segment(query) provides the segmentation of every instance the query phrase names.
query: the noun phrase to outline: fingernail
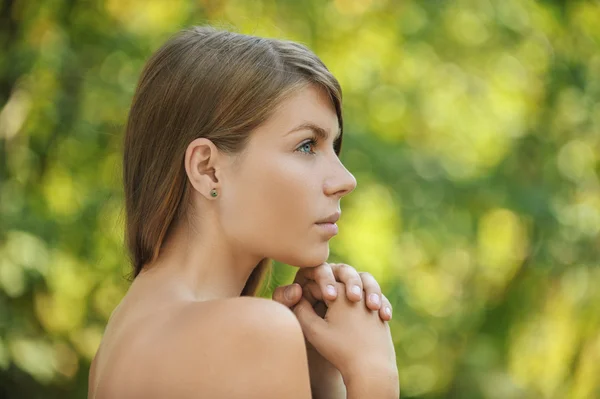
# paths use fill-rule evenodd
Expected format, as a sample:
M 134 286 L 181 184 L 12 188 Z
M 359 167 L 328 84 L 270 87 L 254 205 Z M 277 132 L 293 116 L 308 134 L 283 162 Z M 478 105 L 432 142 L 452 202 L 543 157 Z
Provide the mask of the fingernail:
M 362 291 L 360 287 L 356 285 L 352 287 L 352 291 L 353 293 L 362 297 Z
M 379 295 L 375 294 L 371 294 L 370 297 L 371 302 L 377 305 L 379 305 L 380 304 Z
M 390 318 L 391 316 L 391 309 L 388 307 L 385 308 L 385 312 Z
M 292 285 L 286 288 L 284 292 L 284 295 L 287 300 L 292 300 L 293 294 L 293 292 L 294 286 Z
M 332 296 L 336 296 L 337 293 L 335 287 L 332 285 L 327 285 L 327 290 L 328 294 Z

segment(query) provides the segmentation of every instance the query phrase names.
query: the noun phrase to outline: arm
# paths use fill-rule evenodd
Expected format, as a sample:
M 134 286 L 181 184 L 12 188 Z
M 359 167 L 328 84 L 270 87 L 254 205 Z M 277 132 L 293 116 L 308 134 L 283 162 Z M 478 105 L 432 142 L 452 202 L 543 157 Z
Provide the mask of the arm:
M 347 389 L 347 399 L 364 399 L 368 398 L 397 399 L 400 397 L 400 391 L 398 374 L 394 370 L 388 371 L 374 372 L 375 368 L 371 368 L 367 373 L 369 367 L 365 367 L 365 370 L 361 373 L 352 373 L 344 377 L 344 381 Z
M 305 339 L 307 350 L 311 388 L 313 399 L 345 399 L 347 395 L 347 391 L 340 371 L 328 361 L 320 355 L 316 349 Z M 315 306 L 315 311 L 319 316 L 324 317 L 326 309 L 324 304 L 321 302 Z
M 347 391 L 341 373 L 331 365 L 332 369 L 321 370 L 317 367 L 313 367 L 309 369 L 310 373 L 311 391 L 313 399 L 346 399 L 347 395 Z
M 88 379 L 88 399 L 94 399 L 95 395 L 95 391 L 96 369 L 96 360 L 97 354 L 94 359 L 92 361 L 90 367 Z

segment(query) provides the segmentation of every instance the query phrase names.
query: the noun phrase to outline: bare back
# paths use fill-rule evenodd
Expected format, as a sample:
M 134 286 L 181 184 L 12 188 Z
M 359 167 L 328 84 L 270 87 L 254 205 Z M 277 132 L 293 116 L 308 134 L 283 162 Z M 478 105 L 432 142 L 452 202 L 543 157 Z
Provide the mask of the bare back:
M 133 295 L 125 298 L 113 313 L 105 331 L 104 337 L 90 370 L 88 399 L 146 398 L 268 398 L 271 391 L 274 396 L 304 399 L 311 398 L 305 347 L 301 329 L 293 313 L 282 305 L 270 300 L 260 298 L 240 297 L 199 302 L 179 301 L 166 302 L 159 308 L 148 304 Z M 278 377 L 276 373 L 286 373 Z

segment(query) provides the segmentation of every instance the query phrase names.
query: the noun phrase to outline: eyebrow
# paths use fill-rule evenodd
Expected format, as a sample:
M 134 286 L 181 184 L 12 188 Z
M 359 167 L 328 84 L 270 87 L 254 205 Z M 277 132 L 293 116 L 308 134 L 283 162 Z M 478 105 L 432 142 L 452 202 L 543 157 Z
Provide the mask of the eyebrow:
M 311 122 L 305 122 L 289 131 L 286 135 L 295 132 L 303 130 L 310 130 L 314 132 L 320 139 L 325 140 L 329 137 L 329 131 L 324 129 L 321 127 Z M 341 134 L 341 129 L 338 129 L 337 134 L 334 141 L 338 140 Z

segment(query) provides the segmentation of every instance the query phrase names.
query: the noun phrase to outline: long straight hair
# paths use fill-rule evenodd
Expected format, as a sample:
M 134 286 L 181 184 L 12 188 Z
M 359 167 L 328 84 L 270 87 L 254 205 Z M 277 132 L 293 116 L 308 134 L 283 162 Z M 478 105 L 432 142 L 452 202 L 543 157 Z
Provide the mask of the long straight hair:
M 132 102 L 125 129 L 123 163 L 123 178 L 125 201 L 125 239 L 134 279 L 146 264 L 155 260 L 172 229 L 182 218 L 187 217 L 190 204 L 190 185 L 184 167 L 185 151 L 190 142 L 201 137 L 211 140 L 219 150 L 229 154 L 239 154 L 246 146 L 251 132 L 265 122 L 284 99 L 306 85 L 314 84 L 326 90 L 336 110 L 340 128 L 343 132 L 341 86 L 321 60 L 303 44 L 290 41 L 252 36 L 208 26 L 194 26 L 180 31 L 171 37 L 148 59 L 141 73 Z M 246 283 L 241 295 L 255 296 L 271 267 L 271 259 L 265 258 L 257 264 Z M 340 154 L 342 139 L 342 135 L 334 144 L 336 154 Z

